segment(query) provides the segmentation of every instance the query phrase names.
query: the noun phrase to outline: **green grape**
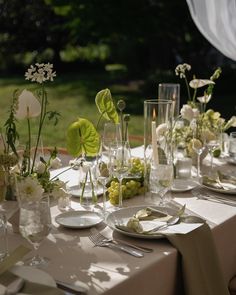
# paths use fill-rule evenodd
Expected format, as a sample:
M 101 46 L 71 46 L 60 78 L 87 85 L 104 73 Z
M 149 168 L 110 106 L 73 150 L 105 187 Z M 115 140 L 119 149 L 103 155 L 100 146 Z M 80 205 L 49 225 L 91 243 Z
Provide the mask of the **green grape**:
M 123 199 L 126 199 L 131 198 L 137 195 L 144 194 L 145 190 L 143 186 L 144 166 L 144 165 L 143 161 L 139 158 L 134 158 L 130 161 L 132 161 L 132 167 L 130 171 L 131 174 L 135 174 L 139 173 L 140 177 L 139 178 L 135 177 L 133 179 L 131 178 L 123 179 L 122 184 L 122 193 Z M 114 177 L 108 186 L 108 194 L 110 202 L 114 205 L 118 204 L 119 198 L 119 184 L 118 180 Z

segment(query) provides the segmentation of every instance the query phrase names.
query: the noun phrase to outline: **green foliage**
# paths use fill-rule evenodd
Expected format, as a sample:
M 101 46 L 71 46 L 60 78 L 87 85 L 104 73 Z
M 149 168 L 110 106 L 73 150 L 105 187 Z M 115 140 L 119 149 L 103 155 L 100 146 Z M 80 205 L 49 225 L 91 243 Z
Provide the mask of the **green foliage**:
M 70 125 L 67 132 L 67 149 L 69 153 L 70 154 L 75 157 L 78 157 L 84 155 L 91 157 L 97 155 L 99 148 L 99 139 L 100 141 L 99 135 L 92 123 L 86 119 L 82 118 L 79 118 L 78 120 Z
M 109 89 L 105 89 L 98 92 L 95 98 L 95 101 L 98 109 L 100 113 L 105 119 L 109 121 L 113 121 L 114 123 L 118 123 L 119 121 L 118 115 L 114 104 L 112 98 L 111 93 Z

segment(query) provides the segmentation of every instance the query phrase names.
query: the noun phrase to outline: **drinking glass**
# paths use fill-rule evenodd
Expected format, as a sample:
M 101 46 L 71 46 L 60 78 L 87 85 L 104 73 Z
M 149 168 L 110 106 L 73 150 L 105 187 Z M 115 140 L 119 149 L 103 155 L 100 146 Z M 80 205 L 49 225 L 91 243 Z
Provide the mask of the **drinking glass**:
M 201 155 L 205 149 L 206 148 L 205 143 L 194 137 L 193 138 L 192 143 L 192 147 L 193 151 L 197 154 L 197 177 L 200 178 L 201 176 L 201 174 L 200 169 L 201 171 L 200 165 L 200 161 Z
M 106 157 L 107 156 L 103 154 L 105 153 L 101 153 L 100 157 L 97 161 L 96 169 L 95 174 L 96 172 L 96 177 L 98 185 L 101 184 L 103 189 L 103 213 L 105 217 L 106 211 L 106 191 L 107 187 L 106 186 L 110 180 L 111 178 L 111 177 L 109 169 L 109 164 L 105 161 Z
M 20 220 L 19 222 L 21 235 L 30 242 L 33 246 L 35 253 L 34 257 L 25 261 L 26 265 L 38 267 L 47 265 L 50 259 L 43 257 L 39 256 L 38 249 L 40 245 L 44 238 L 46 238 L 49 233 L 51 229 L 51 217 L 49 203 L 49 197 L 44 197 L 38 201 L 26 201 L 20 202 Z
M 166 194 L 170 189 L 173 183 L 174 173 L 173 168 L 173 164 L 165 158 L 162 161 L 160 158 L 160 163 L 157 165 L 152 165 L 150 173 L 150 180 L 149 185 L 152 196 L 159 196 L 160 200 L 159 205 L 161 206 L 165 205 L 166 202 L 165 197 Z
M 109 151 L 109 147 L 112 142 L 121 141 L 121 133 L 120 124 L 117 124 L 112 122 L 108 122 L 104 124 L 104 127 L 102 137 L 102 147 L 105 151 Z
M 213 161 L 214 151 L 219 148 L 220 148 L 220 138 L 217 134 L 215 137 L 215 138 L 207 142 L 206 145 L 210 154 L 211 158 L 210 166 L 211 168 L 211 172 L 213 175 Z
M 6 216 L 3 211 L 2 213 L 0 210 L 0 262 L 6 258 L 8 254 L 8 244 L 7 227 L 7 220 Z
M 229 138 L 229 156 L 236 160 L 236 132 L 231 132 Z
M 128 142 L 115 142 L 110 145 L 110 155 L 109 153 L 110 164 L 112 175 L 118 179 L 119 183 L 119 201 L 118 206 L 120 209 L 123 205 L 122 186 L 122 181 L 125 176 L 128 175 L 129 170 L 131 167 L 131 158 L 130 147 Z
M 161 100 L 168 100 L 172 101 L 173 107 L 173 114 L 176 119 L 179 115 L 180 97 L 180 84 L 170 83 L 160 83 L 158 86 L 158 99 Z

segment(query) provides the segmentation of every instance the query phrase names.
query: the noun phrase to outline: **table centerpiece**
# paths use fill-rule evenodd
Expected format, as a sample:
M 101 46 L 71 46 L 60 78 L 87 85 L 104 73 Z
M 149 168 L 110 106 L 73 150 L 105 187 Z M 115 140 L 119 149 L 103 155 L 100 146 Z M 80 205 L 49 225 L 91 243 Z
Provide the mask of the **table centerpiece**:
M 217 79 L 221 76 L 221 68 L 217 68 L 209 79 L 200 79 L 193 75 L 193 79 L 189 81 L 186 74 L 191 70 L 191 65 L 185 63 L 177 66 L 175 70 L 176 75 L 180 77 L 180 79 L 184 79 L 188 95 L 188 99 L 187 103 L 183 105 L 180 111 L 180 115 L 173 125 L 173 139 L 175 144 L 181 146 L 185 149 L 187 155 L 196 158 L 196 154 L 193 149 L 193 145 L 201 147 L 208 142 L 215 139 L 217 134 L 223 133 L 231 127 L 236 127 L 236 116 L 232 116 L 228 121 L 221 117 L 221 113 L 212 109 L 207 109 L 208 102 L 212 99 L 214 87 Z M 215 152 L 215 156 L 220 155 L 220 150 Z M 200 97 L 197 93 L 202 90 Z

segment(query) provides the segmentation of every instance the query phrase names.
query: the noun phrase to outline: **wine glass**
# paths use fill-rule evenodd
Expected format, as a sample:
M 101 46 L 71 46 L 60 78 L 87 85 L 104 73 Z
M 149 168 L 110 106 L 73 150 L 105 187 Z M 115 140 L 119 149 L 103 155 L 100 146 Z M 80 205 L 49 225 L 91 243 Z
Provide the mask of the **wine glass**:
M 159 159 L 159 163 L 157 165 L 153 165 L 151 166 L 150 177 L 150 183 L 149 188 L 150 186 L 150 192 L 151 192 L 153 196 L 157 195 L 161 198 L 160 199 L 159 205 L 161 206 L 165 205 L 166 200 L 164 198 L 166 194 L 170 189 L 173 183 L 174 174 L 172 162 L 167 160 L 166 158 L 163 158 Z
M 97 182 L 98 184 L 102 185 L 103 191 L 103 214 L 105 217 L 106 213 L 106 186 L 110 180 L 111 178 L 109 167 L 108 163 L 105 162 L 105 155 L 104 157 L 102 152 L 100 156 L 100 157 L 97 161 L 96 170 L 95 170 Z
M 105 151 L 109 151 L 109 147 L 111 143 L 118 141 L 121 141 L 121 133 L 120 124 L 117 124 L 112 122 L 108 122 L 104 124 L 104 127 L 102 137 L 102 147 Z
M 20 220 L 19 222 L 21 235 L 31 243 L 34 247 L 35 253 L 34 257 L 26 260 L 24 264 L 36 267 L 48 265 L 49 259 L 44 257 L 39 256 L 38 249 L 40 245 L 43 240 L 49 233 L 51 229 L 51 217 L 49 203 L 49 197 L 44 197 L 38 201 L 28 201 L 20 202 Z
M 205 146 L 205 142 L 203 141 L 201 141 L 193 136 L 192 143 L 192 147 L 193 151 L 197 154 L 197 175 L 198 179 L 199 179 L 201 175 L 200 168 L 200 159 L 201 155 L 205 149 L 206 148 Z
M 211 170 L 212 175 L 213 173 L 213 161 L 214 151 L 218 149 L 219 147 L 220 149 L 220 139 L 218 135 L 216 135 L 214 139 L 208 141 L 207 144 L 206 144 L 211 157 L 211 163 L 210 161 Z
M 118 179 L 119 183 L 119 199 L 118 206 L 120 209 L 123 205 L 122 186 L 122 181 L 125 176 L 128 175 L 129 170 L 131 167 L 131 156 L 129 143 L 121 141 L 121 142 L 117 141 L 117 142 L 111 144 L 110 147 L 110 155 L 109 153 L 110 164 L 112 175 Z

